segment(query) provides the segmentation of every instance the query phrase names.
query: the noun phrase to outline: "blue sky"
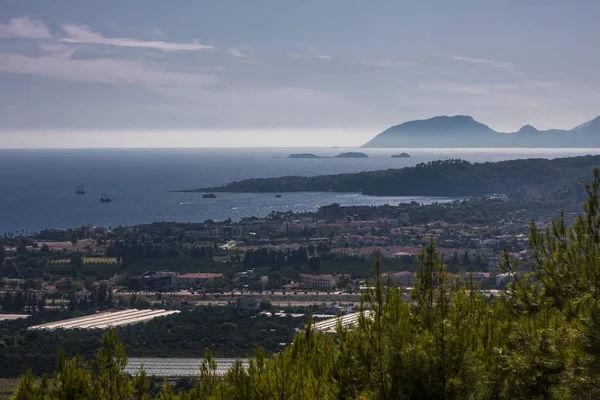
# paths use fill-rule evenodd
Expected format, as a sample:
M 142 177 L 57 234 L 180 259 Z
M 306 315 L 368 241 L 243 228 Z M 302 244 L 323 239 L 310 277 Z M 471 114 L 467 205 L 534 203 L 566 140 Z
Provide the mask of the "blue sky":
M 467 114 L 497 130 L 512 131 L 528 123 L 540 128 L 571 128 L 600 114 L 600 23 L 600 2 L 583 0 L 427 1 L 231 1 L 32 1 L 23 0 L 0 2 L 0 147 L 295 146 L 360 145 L 385 128 L 408 120 L 448 114 Z

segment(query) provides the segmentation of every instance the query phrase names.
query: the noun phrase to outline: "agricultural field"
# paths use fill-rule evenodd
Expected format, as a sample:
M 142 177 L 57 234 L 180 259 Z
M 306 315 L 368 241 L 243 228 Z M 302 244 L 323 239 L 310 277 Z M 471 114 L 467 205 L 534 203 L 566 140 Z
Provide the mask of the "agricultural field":
M 14 392 L 18 384 L 19 380 L 20 379 L 0 379 L 0 400 L 6 400 L 10 399 L 10 398 Z
M 82 259 L 84 264 L 118 264 L 117 258 L 113 257 L 83 257 Z M 70 263 L 70 259 L 61 259 L 59 260 L 53 260 L 49 263 L 52 264 L 65 265 Z

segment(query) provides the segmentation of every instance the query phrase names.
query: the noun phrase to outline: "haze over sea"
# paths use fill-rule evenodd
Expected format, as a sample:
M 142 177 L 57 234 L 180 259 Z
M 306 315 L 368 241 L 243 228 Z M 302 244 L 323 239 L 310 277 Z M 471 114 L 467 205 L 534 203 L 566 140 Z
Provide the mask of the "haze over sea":
M 446 198 L 382 197 L 335 193 L 283 193 L 281 199 L 272 194 L 218 193 L 216 199 L 203 199 L 200 193 L 178 193 L 169 191 L 219 185 L 240 179 L 289 175 L 309 176 L 406 167 L 433 160 L 457 158 L 475 162 L 497 161 L 521 158 L 551 158 L 600 153 L 600 149 L 361 149 L 335 148 L 213 148 L 209 149 L 102 149 L 37 150 L 29 149 L 0 150 L 0 233 L 28 231 L 36 232 L 42 229 L 60 229 L 84 225 L 108 226 L 130 225 L 160 221 L 201 222 L 207 219 L 223 220 L 229 218 L 237 220 L 245 216 L 264 216 L 273 211 L 314 211 L 317 205 L 336 203 L 344 205 L 377 205 L 416 201 L 423 203 L 439 202 L 451 200 Z M 370 158 L 360 159 L 325 158 L 321 159 L 287 159 L 288 154 L 307 152 L 323 156 L 332 156 L 347 151 L 364 151 Z M 99 198 L 102 191 L 109 191 L 114 200 L 110 203 L 100 203 Z M 408 159 L 391 159 L 391 155 L 407 151 L 413 157 Z M 78 184 L 83 184 L 88 194 L 77 197 L 74 192 Z

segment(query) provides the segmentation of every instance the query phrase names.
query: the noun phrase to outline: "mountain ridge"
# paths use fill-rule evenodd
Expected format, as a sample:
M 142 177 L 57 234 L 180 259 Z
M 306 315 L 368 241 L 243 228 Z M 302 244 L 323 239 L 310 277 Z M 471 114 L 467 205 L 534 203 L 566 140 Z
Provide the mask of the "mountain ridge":
M 427 119 L 407 121 L 398 125 L 394 125 L 377 135 L 361 147 L 366 148 L 441 147 L 581 147 L 600 146 L 600 116 L 594 119 L 577 126 L 570 130 L 553 129 L 545 130 L 539 130 L 531 125 L 525 125 L 516 132 L 499 132 L 467 115 L 459 115 L 449 116 L 443 115 Z

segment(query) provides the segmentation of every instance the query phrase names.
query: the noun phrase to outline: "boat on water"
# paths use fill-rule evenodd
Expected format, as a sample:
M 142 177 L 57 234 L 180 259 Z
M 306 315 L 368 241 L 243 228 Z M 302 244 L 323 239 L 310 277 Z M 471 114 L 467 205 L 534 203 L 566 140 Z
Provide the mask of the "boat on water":
M 274 197 L 279 198 L 283 197 L 279 194 L 278 194 Z
M 204 198 L 216 198 L 217 196 L 213 193 L 203 193 L 202 196 Z
M 101 194 L 100 202 L 103 203 L 107 203 L 112 202 L 112 198 L 110 196 L 109 192 L 106 192 L 106 191 Z
M 83 195 L 87 193 L 84 189 L 84 186 L 82 185 L 78 185 L 75 192 L 76 195 Z

